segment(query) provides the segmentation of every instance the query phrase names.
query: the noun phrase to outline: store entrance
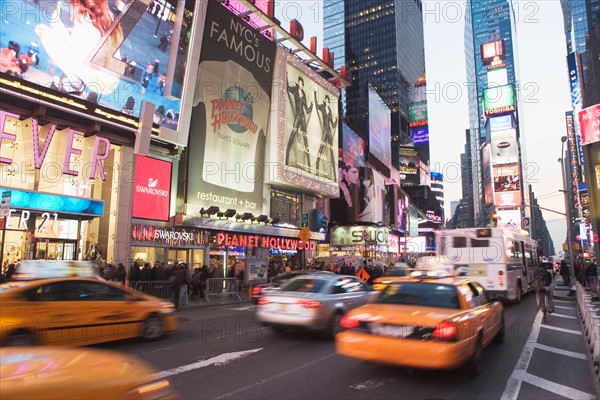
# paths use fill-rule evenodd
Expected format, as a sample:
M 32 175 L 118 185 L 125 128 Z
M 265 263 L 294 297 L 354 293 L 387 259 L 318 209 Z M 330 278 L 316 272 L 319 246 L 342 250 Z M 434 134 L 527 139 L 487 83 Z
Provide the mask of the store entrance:
M 34 241 L 34 259 L 43 260 L 75 260 L 77 252 L 77 240 L 71 240 L 50 239 L 42 238 L 36 238 Z

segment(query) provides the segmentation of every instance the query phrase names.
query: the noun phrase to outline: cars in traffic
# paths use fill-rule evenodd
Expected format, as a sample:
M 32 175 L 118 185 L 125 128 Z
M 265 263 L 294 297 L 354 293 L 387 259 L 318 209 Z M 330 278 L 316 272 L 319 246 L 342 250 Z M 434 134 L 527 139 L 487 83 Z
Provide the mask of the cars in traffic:
M 503 304 L 489 296 L 485 289 L 474 280 L 441 274 L 434 276 L 430 273 L 424 273 L 418 276 L 399 277 L 387 284 L 374 301 L 351 311 L 343 317 L 340 323 L 343 330 L 335 338 L 336 352 L 344 356 L 378 363 L 422 369 L 453 369 L 465 365 L 475 376 L 481 372 L 482 350 L 494 341 L 502 344 L 505 332 Z
M 149 340 L 157 339 L 176 329 L 176 311 L 172 303 L 129 289 L 118 284 L 94 278 L 68 277 L 10 282 L 0 285 L 0 302 L 2 309 L 0 316 L 0 345 L 5 346 L 40 344 L 77 346 L 140 337 Z
M 263 324 L 278 330 L 288 327 L 302 328 L 313 331 L 318 331 L 329 337 L 335 336 L 340 330 L 340 321 L 347 312 L 368 302 L 376 292 L 372 288 L 353 276 L 333 274 L 316 273 L 302 275 L 289 280 L 282 285 L 276 290 L 268 292 L 259 298 L 256 313 L 257 320 Z
M 146 362 L 135 357 L 111 351 L 87 348 L 37 347 L 9 347 L 0 349 L 0 397 L 4 400 L 31 399 L 111 399 L 134 400 L 174 400 L 178 397 L 167 380 L 157 376 L 157 371 Z
M 297 271 L 293 271 L 280 274 L 270 278 L 268 282 L 263 284 L 259 284 L 252 287 L 251 292 L 251 300 L 252 304 L 257 304 L 258 300 L 261 296 L 263 294 L 277 288 L 289 280 L 295 277 L 308 274 L 310 273 L 315 274 L 323 273 L 326 274 L 333 274 L 329 271 L 309 270 L 299 270 Z

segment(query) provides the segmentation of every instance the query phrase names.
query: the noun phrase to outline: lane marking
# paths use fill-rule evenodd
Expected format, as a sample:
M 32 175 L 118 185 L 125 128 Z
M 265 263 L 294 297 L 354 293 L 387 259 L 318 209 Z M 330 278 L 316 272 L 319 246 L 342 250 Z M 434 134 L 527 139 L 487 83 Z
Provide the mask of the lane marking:
M 257 307 L 254 305 L 245 305 L 247 306 L 243 306 L 235 308 L 229 308 L 226 310 L 237 311 L 246 311 L 253 310 Z
M 223 398 L 235 396 L 247 390 L 257 386 L 262 385 L 269 382 L 283 377 L 287 375 L 292 374 L 302 369 L 312 366 L 312 365 L 323 361 L 333 356 L 337 355 L 337 353 L 330 353 L 330 354 L 297 367 L 280 373 L 276 375 L 271 376 L 260 381 L 254 383 L 226 393 L 214 398 L 216 400 L 223 399 Z M 238 398 L 241 396 L 237 396 Z
M 554 307 L 556 308 L 572 310 L 574 311 L 576 309 L 573 307 L 557 306 Z
M 550 325 L 540 324 L 543 328 L 572 334 L 577 335 L 582 335 L 581 331 L 574 330 L 557 327 L 552 326 Z
M 528 373 L 523 374 L 523 381 L 530 384 L 538 387 L 548 391 L 570 399 L 587 400 L 597 400 L 597 396 L 592 394 L 588 393 L 563 385 L 539 377 Z
M 224 353 L 206 360 L 202 360 L 195 363 L 190 364 L 164 371 L 162 371 L 154 375 L 154 379 L 161 379 L 172 376 L 213 365 L 220 366 L 255 353 L 263 349 L 261 348 L 249 350 L 229 353 Z
M 588 360 L 588 358 L 586 354 L 575 352 L 565 350 L 558 348 L 545 345 L 540 343 L 536 343 L 535 346 L 538 349 L 544 350 L 549 352 L 584 360 Z
M 558 317 L 568 319 L 578 319 L 577 317 L 573 316 L 571 316 L 563 314 L 555 313 L 551 313 L 553 314 L 548 314 L 552 317 Z
M 398 379 L 393 378 L 389 379 L 378 379 L 374 378 L 360 383 L 349 386 L 351 389 L 362 390 L 370 390 L 375 389 L 384 385 L 387 383 L 392 383 L 396 381 Z
M 555 304 L 556 302 L 563 303 L 574 304 L 574 302 L 570 300 L 566 300 L 554 299 Z

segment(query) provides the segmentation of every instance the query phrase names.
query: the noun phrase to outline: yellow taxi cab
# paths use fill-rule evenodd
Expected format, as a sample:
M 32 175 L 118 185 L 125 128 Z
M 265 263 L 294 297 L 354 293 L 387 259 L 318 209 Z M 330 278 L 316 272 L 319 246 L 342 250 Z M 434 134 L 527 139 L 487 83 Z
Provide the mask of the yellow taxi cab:
M 177 396 L 167 380 L 159 377 L 153 367 L 137 358 L 112 351 L 86 348 L 25 347 L 0 348 L 0 397 L 4 400 L 31 399 L 41 400 L 58 399 L 111 399 L 134 400 L 176 400 Z
M 473 280 L 427 271 L 417 271 L 417 275 L 393 278 L 372 302 L 349 312 L 342 318 L 340 325 L 344 330 L 335 337 L 336 352 L 344 356 L 385 364 L 426 369 L 453 369 L 465 365 L 475 376 L 481 372 L 482 350 L 493 341 L 503 343 L 505 330 L 502 304 L 489 296 L 483 287 Z
M 173 304 L 98 278 L 70 277 L 41 279 L 26 281 L 13 281 L 0 285 L 0 346 L 41 344 L 77 346 L 140 337 L 149 340 L 157 339 L 176 329 L 176 316 Z

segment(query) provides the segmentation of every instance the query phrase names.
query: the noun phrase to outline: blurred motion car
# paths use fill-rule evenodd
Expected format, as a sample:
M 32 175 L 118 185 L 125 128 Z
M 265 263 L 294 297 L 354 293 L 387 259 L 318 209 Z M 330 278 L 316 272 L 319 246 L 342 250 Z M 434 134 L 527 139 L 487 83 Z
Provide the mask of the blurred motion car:
M 118 284 L 97 279 L 98 278 L 58 278 L 10 282 L 0 285 L 0 302 L 1 306 L 0 321 L 0 345 L 6 346 L 42 344 L 77 346 L 140 337 L 149 340 L 157 339 L 176 329 L 176 320 L 175 309 L 172 303 L 126 288 Z
M 454 369 L 464 365 L 474 376 L 481 372 L 482 350 L 493 341 L 503 343 L 505 334 L 504 309 L 502 304 L 489 296 L 485 289 L 477 282 L 469 279 L 443 275 L 432 276 L 432 272 L 425 272 L 420 275 L 398 278 L 388 284 L 373 302 L 353 310 L 343 317 L 340 323 L 344 330 L 335 337 L 336 352 L 344 356 L 384 364 L 424 369 Z
M 259 284 L 252 287 L 251 292 L 251 300 L 252 304 L 257 304 L 259 299 L 263 293 L 267 292 L 273 289 L 279 288 L 282 284 L 295 277 L 308 274 L 310 273 L 315 274 L 323 273 L 326 274 L 334 274 L 330 271 L 308 270 L 297 270 L 299 271 L 294 271 L 276 275 L 276 276 L 270 278 L 269 282 L 264 284 Z
M 373 288 L 378 291 L 383 290 L 387 284 L 393 281 L 397 277 L 401 277 L 408 276 L 414 269 L 407 264 L 403 262 L 398 262 L 393 265 L 385 269 L 381 277 L 377 278 L 373 280 Z
M 40 400 L 47 399 L 111 399 L 134 400 L 175 400 L 177 396 L 167 380 L 158 378 L 155 369 L 140 359 L 113 351 L 85 348 L 85 349 L 57 347 L 12 347 L 0 349 L 0 396 L 3 400 L 32 399 Z
M 340 320 L 347 312 L 368 302 L 376 292 L 372 288 L 353 276 L 321 273 L 319 274 L 308 274 L 296 277 L 287 281 L 276 290 L 268 292 L 259 298 L 256 313 L 257 320 L 263 324 L 278 330 L 288 327 L 302 328 L 322 333 L 331 338 L 340 331 Z

